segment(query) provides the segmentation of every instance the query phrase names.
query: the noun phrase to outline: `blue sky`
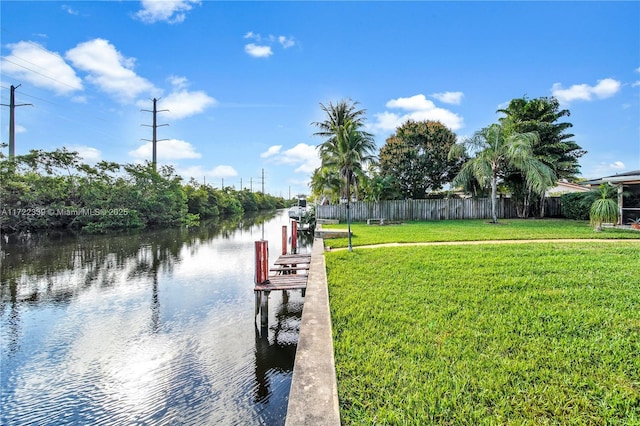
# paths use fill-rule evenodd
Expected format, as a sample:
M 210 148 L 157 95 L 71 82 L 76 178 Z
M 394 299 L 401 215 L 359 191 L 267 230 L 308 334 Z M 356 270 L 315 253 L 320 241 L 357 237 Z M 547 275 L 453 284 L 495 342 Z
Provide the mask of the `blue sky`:
M 9 86 L 17 86 L 16 103 L 34 104 L 16 108 L 16 150 L 19 155 L 31 149 L 51 150 L 63 147 L 79 151 L 89 163 L 102 160 L 130 163 L 152 158 L 150 145 L 152 114 L 152 98 L 159 98 L 158 109 L 170 110 L 158 114 L 158 138 L 158 163 L 172 164 L 182 176 L 217 185 L 260 188 L 263 168 L 265 191 L 284 196 L 307 193 L 309 176 L 318 163 L 315 146 L 321 142 L 310 123 L 324 119 L 318 105 L 350 97 L 367 110 L 368 129 L 375 134 L 378 147 L 407 118 L 440 120 L 462 138 L 498 120 L 497 110 L 516 97 L 556 96 L 572 115 L 565 120 L 573 123 L 574 140 L 589 153 L 580 159 L 583 177 L 591 178 L 640 169 L 640 2 L 234 2 L 181 0 L 161 1 L 1 1 L 1 103 L 9 104 Z M 1 141 L 8 142 L 8 107 L 1 107 Z

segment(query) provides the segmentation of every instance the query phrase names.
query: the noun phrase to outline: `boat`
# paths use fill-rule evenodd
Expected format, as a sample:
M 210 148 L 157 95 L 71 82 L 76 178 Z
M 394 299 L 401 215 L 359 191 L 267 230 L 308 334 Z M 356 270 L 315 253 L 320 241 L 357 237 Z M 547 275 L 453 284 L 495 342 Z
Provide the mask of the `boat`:
M 311 213 L 311 209 L 307 202 L 306 198 L 298 198 L 297 203 L 292 206 L 288 211 L 289 217 L 297 221 L 301 221 L 305 217 Z

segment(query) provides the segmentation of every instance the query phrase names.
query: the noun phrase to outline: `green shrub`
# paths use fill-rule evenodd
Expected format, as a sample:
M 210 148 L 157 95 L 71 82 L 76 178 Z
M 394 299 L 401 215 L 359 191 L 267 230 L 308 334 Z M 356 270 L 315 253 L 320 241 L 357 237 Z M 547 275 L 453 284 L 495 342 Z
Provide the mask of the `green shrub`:
M 589 193 L 568 193 L 561 196 L 562 213 L 565 218 L 575 220 L 589 220 L 589 212 L 591 203 L 589 199 Z

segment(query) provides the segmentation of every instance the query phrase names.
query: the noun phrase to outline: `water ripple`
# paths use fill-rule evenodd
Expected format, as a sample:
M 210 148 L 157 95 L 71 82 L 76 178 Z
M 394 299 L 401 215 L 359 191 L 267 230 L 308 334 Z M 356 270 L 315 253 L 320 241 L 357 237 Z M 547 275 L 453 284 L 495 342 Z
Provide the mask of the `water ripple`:
M 48 245 L 44 242 L 33 251 L 37 256 L 19 247 L 4 247 L 10 257 L 20 258 L 1 287 L 0 331 L 1 355 L 0 424 L 13 425 L 117 424 L 184 425 L 214 424 L 237 425 L 255 424 L 276 425 L 284 423 L 300 322 L 303 298 L 294 292 L 285 306 L 278 291 L 270 296 L 269 326 L 262 331 L 256 327 L 253 302 L 253 257 L 253 241 L 260 232 L 246 231 L 222 237 L 205 233 L 194 238 L 184 234 L 162 231 L 124 238 L 84 237 L 81 244 L 74 240 Z M 285 212 L 269 223 L 277 237 L 288 220 Z

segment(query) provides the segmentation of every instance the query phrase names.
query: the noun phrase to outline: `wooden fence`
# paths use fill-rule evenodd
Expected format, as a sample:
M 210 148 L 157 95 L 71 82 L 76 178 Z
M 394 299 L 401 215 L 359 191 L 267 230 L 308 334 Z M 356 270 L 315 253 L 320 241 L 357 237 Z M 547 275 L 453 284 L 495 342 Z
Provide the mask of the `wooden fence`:
M 369 219 L 383 219 L 389 221 L 405 221 L 463 219 L 487 219 L 492 217 L 491 200 L 487 198 L 480 199 L 434 199 L 412 200 L 392 200 L 376 202 L 355 202 L 350 204 L 351 221 L 365 221 Z M 338 205 L 322 205 L 316 206 L 316 219 L 338 219 L 342 222 L 346 220 L 346 204 Z M 517 217 L 515 204 L 511 198 L 502 198 L 497 200 L 497 217 L 504 219 Z M 546 198 L 545 211 L 545 217 L 562 217 L 560 198 Z

